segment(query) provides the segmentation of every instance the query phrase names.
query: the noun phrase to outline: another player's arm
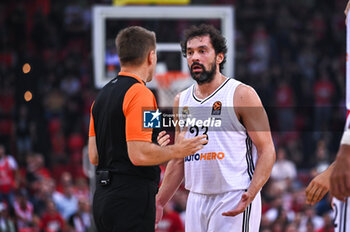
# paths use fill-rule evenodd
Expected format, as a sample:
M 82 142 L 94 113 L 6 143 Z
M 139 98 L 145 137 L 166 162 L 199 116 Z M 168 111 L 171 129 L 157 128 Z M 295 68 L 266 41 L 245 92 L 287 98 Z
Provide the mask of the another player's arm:
M 174 159 L 169 161 L 166 167 L 164 178 L 161 185 L 158 193 L 156 197 L 157 212 L 156 219 L 156 225 L 162 217 L 163 208 L 167 203 L 171 199 L 182 182 L 184 178 L 184 159 L 182 158 L 180 159 Z M 173 111 L 175 120 L 178 120 L 178 114 L 179 98 L 179 94 L 175 97 L 174 104 L 174 109 Z M 177 138 L 179 133 L 180 129 L 177 124 L 175 132 L 175 139 Z M 162 137 L 159 137 L 158 142 L 161 144 Z
M 350 1 L 348 1 L 348 2 L 344 11 L 344 12 L 346 16 L 345 24 L 346 23 L 347 25 L 347 20 L 348 14 L 350 7 Z
M 334 161 L 325 171 L 321 173 L 314 177 L 307 187 L 305 191 L 307 200 L 306 201 L 307 204 L 309 204 L 313 205 L 321 200 L 328 191 L 329 191 L 330 187 L 330 177 L 335 165 Z
M 330 179 L 330 191 L 333 196 L 340 200 L 345 200 L 345 198 L 350 196 L 350 169 L 349 171 L 350 163 L 350 145 L 349 141 L 346 143 L 344 143 L 344 138 L 346 131 L 343 136 L 342 142 L 339 149 L 335 162 L 334 168 L 332 171 Z
M 237 206 L 231 211 L 223 213 L 224 216 L 234 216 L 243 212 L 248 205 L 252 202 L 256 195 L 261 189 L 268 179 L 271 173 L 272 168 L 275 161 L 275 150 L 271 134 L 267 115 L 257 94 L 254 89 L 246 85 L 239 85 L 236 90 L 234 98 L 235 111 L 241 121 L 247 130 L 249 136 L 257 149 L 258 157 L 254 173 L 250 185 L 245 193 L 243 194 L 241 199 Z

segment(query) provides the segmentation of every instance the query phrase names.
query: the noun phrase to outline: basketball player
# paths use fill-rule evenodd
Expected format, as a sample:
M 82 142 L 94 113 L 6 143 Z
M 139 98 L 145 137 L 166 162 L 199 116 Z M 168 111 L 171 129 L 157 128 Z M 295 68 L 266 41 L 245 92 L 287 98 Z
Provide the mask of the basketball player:
M 350 159 L 350 127 L 349 107 L 348 110 L 348 115 L 345 128 L 337 155 L 336 160 L 329 166 L 327 170 L 315 177 L 310 183 L 306 189 L 307 203 L 310 204 L 314 204 L 321 200 L 328 191 L 335 197 L 332 202 L 332 206 L 334 211 L 334 222 L 335 232 L 345 232 L 350 231 L 350 206 L 348 206 L 350 193 Z M 350 1 L 348 1 L 345 11 L 347 28 L 347 50 L 349 50 L 349 40 L 350 26 L 347 22 L 347 16 L 350 6 Z M 349 67 L 347 67 L 346 74 L 348 80 L 350 72 Z
M 186 57 L 192 78 L 198 82 L 176 96 L 174 106 L 174 114 L 179 116 L 177 120 L 184 120 L 188 117 L 204 119 L 209 118 L 215 122 L 221 121 L 221 128 L 202 125 L 193 125 L 188 127 L 186 136 L 192 137 L 198 134 L 206 134 L 208 141 L 204 148 L 193 154 L 182 159 L 171 160 L 167 166 L 162 184 L 157 197 L 157 212 L 156 223 L 161 219 L 164 205 L 172 198 L 185 176 L 185 188 L 190 191 L 186 207 L 185 230 L 189 232 L 196 231 L 196 232 L 259 231 L 261 215 L 261 204 L 260 191 L 270 175 L 275 158 L 275 152 L 266 113 L 258 96 L 254 89 L 234 79 L 225 76 L 221 73 L 225 60 L 225 56 L 227 49 L 224 37 L 212 25 L 193 26 L 185 31 L 185 39 L 181 44 L 184 57 Z M 163 146 L 169 142 L 169 136 L 162 132 L 158 137 L 158 142 Z
M 344 132 L 339 149 L 336 160 L 328 167 L 328 169 L 316 176 L 310 183 L 307 187 L 306 190 L 307 203 L 312 205 L 316 203 L 321 200 L 328 191 L 335 197 L 332 201 L 332 205 L 334 212 L 334 222 L 335 232 L 346 232 L 350 230 L 350 206 L 349 206 L 350 186 L 350 130 L 348 126 Z M 347 126 L 349 125 L 349 116 L 348 118 Z

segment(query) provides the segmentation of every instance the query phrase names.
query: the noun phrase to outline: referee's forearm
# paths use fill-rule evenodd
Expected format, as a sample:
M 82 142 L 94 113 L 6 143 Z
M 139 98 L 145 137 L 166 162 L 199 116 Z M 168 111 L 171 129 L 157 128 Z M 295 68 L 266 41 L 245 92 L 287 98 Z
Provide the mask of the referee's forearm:
M 164 147 L 160 147 L 160 146 L 152 143 L 139 141 L 131 141 L 129 142 L 128 143 L 128 149 L 129 157 L 132 163 L 136 166 L 149 166 L 158 165 L 167 161 L 171 159 L 175 158 L 176 151 L 177 152 L 179 152 L 176 146 L 172 145 Z

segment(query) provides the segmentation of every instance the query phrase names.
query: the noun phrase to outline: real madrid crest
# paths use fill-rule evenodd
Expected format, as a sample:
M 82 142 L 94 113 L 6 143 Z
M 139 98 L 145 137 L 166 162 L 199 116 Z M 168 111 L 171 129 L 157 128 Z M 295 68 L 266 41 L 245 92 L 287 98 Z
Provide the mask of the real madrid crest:
M 183 119 L 187 119 L 189 115 L 190 112 L 189 111 L 188 107 L 186 106 L 184 107 L 183 108 L 182 113 Z

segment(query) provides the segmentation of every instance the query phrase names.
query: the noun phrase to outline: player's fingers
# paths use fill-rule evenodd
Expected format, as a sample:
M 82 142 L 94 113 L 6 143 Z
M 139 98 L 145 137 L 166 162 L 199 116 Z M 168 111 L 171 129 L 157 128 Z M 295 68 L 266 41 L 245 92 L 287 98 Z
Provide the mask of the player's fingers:
M 306 197 L 309 198 L 312 193 L 311 191 L 313 187 L 313 186 L 314 185 L 312 181 L 307 187 L 305 190 Z
M 194 153 L 204 148 L 204 147 L 205 146 L 201 145 L 196 147 L 192 150 L 192 153 Z
M 206 135 L 199 135 L 201 136 L 197 136 L 189 139 L 189 142 L 192 143 L 199 145 L 199 144 L 203 144 L 207 143 L 207 140 L 205 139 L 206 137 Z
M 158 139 L 158 144 L 162 146 L 163 146 L 167 145 L 170 141 L 170 135 L 166 135 Z
M 158 139 L 165 135 L 166 133 L 166 131 L 162 131 L 158 134 L 157 139 Z
M 319 192 L 318 190 L 318 194 L 316 197 L 315 195 L 315 199 L 314 203 L 316 203 L 320 201 L 325 195 L 327 192 L 328 191 L 324 188 L 322 188 L 322 190 L 321 188 Z
M 163 147 L 169 144 L 170 143 L 170 139 L 167 139 L 167 140 L 163 142 L 161 146 Z
M 222 213 L 222 216 L 235 216 L 241 213 L 246 209 L 244 208 L 239 208 L 241 207 L 237 208 L 233 210 Z
M 310 183 L 305 192 L 306 192 L 306 194 L 307 202 L 311 204 L 312 203 L 312 199 L 314 194 L 316 190 L 314 183 L 312 183 L 314 182 Z
M 164 136 L 160 137 L 157 139 L 159 143 L 162 142 L 163 142 L 171 136 L 167 134 L 168 135 L 162 135 Z
M 319 189 L 315 187 L 314 188 L 312 194 L 310 194 L 310 196 L 309 201 L 312 203 L 310 204 L 314 204 L 318 194 Z

